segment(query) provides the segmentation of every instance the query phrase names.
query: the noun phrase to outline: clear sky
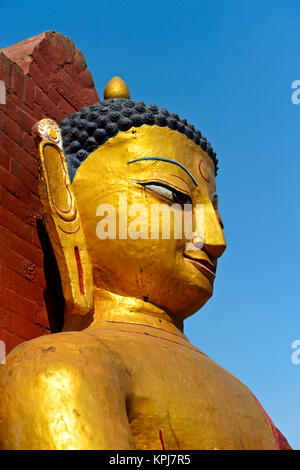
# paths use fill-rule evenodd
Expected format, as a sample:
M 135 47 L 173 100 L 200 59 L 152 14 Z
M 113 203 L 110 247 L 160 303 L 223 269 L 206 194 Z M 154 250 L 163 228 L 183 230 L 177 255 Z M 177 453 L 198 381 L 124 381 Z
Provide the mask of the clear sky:
M 114 75 L 120 75 L 129 86 L 132 98 L 161 106 L 186 118 L 206 136 L 218 153 L 220 170 L 217 179 L 220 210 L 223 218 L 228 249 L 219 263 L 214 296 L 201 311 L 185 322 L 185 332 L 192 342 L 251 388 L 277 426 L 286 436 L 292 446 L 300 450 L 300 366 L 292 363 L 292 342 L 300 337 L 299 293 L 300 231 L 299 209 L 300 137 L 300 105 L 291 104 L 292 82 L 300 79 L 300 5 L 299 0 L 142 0 L 60 1 L 53 4 L 36 1 L 25 2 L 0 0 L 0 49 L 47 30 L 55 30 L 71 38 L 85 56 L 101 97 L 107 81 Z

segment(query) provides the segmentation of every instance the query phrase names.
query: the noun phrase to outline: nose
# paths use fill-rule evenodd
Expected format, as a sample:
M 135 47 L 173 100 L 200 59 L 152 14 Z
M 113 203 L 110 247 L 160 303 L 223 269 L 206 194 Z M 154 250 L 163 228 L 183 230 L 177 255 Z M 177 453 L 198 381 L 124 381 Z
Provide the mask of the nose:
M 213 258 L 218 258 L 222 255 L 226 248 L 226 244 L 223 232 L 220 223 L 218 216 L 210 200 L 209 202 L 204 204 L 204 242 L 201 249 Z

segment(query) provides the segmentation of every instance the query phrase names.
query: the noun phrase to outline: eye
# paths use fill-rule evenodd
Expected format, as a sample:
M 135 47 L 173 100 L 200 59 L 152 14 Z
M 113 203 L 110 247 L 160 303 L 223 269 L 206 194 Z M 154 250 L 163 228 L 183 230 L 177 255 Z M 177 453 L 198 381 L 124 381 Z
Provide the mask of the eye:
M 215 210 L 218 210 L 218 196 L 216 192 L 214 192 L 212 198 L 212 204 Z
M 212 200 L 212 204 L 214 208 L 219 222 L 222 229 L 222 230 L 224 229 L 224 225 L 222 219 L 218 210 L 218 197 L 217 193 L 213 193 Z
M 141 184 L 142 186 L 171 201 L 172 202 L 177 203 L 182 205 L 185 204 L 192 204 L 192 201 L 190 196 L 184 193 L 169 186 L 160 184 L 161 183 L 152 182 L 154 183 L 147 183 Z

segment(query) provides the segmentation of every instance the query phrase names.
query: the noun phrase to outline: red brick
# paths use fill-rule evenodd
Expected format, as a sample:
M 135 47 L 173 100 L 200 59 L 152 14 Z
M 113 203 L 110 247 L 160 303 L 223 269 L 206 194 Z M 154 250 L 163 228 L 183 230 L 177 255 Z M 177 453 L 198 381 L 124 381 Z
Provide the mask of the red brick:
M 24 81 L 24 101 L 27 106 L 33 110 L 34 106 L 34 83 L 30 76 L 25 76 Z
M 17 104 L 9 93 L 7 93 L 6 101 L 6 105 L 2 107 L 4 108 L 3 109 L 8 116 L 12 119 L 17 122 L 19 121 L 19 111 L 20 109 L 19 104 Z
M 11 194 L 13 194 L 20 199 L 25 198 L 23 199 L 27 199 L 26 196 L 26 188 L 24 188 L 23 184 L 12 174 L 0 166 L 0 185 L 7 189 Z
M 20 180 L 21 176 L 21 166 L 22 166 L 20 162 L 18 157 L 16 158 L 11 158 L 10 171 L 10 173 L 14 176 L 19 180 Z
M 76 111 L 77 108 L 75 108 L 65 99 L 61 96 L 59 102 L 59 107 L 62 111 L 68 115 Z
M 40 50 L 37 49 L 33 52 L 32 57 L 32 63 L 35 63 L 38 67 L 41 73 L 42 74 L 49 78 L 53 73 L 53 71 L 54 65 L 52 60 L 52 62 L 48 60 L 44 60 L 43 55 Z M 51 68 L 52 65 L 52 70 Z
M 14 271 L 27 280 L 35 284 L 36 276 L 36 266 L 21 256 L 14 252 L 10 250 L 8 252 L 7 248 L 0 247 L 0 257 L 2 266 L 5 266 Z
M 31 213 L 31 209 L 20 199 L 16 198 L 15 196 L 10 193 L 6 191 L 4 196 L 3 199 L 3 205 L 5 208 L 24 222 L 27 222 L 29 218 Z
M 85 58 L 84 57 L 80 50 L 79 51 L 76 47 L 72 65 L 68 65 L 67 69 L 68 73 L 69 71 L 72 73 L 78 74 L 84 69 L 87 67 Z
M 32 194 L 31 197 L 31 206 L 34 212 L 38 214 L 39 217 L 37 218 L 42 219 L 43 217 L 44 211 L 39 195 L 35 194 Z
M 51 100 L 51 101 L 57 105 L 59 101 L 60 96 L 59 95 L 58 91 L 53 86 L 49 86 L 48 92 L 48 96 Z
M 33 114 L 28 114 L 27 112 L 22 109 L 20 109 L 19 112 L 19 122 L 23 130 L 29 134 L 31 134 L 32 128 L 36 121 L 36 119 L 31 115 Z
M 87 88 L 95 86 L 94 85 L 94 81 L 90 72 L 88 68 L 85 69 L 79 73 L 78 77 L 78 81 L 79 79 L 81 83 L 83 88 Z
M 4 227 L 13 233 L 14 233 L 25 240 L 30 240 L 31 236 L 31 230 L 32 232 L 30 225 L 25 223 L 20 219 L 6 209 L 2 206 L 0 206 L 0 225 Z
M 18 124 L 7 116 L 6 121 L 6 133 L 12 140 L 18 144 L 21 144 L 21 128 L 19 124 Z
M 12 67 L 11 81 L 11 85 L 10 87 L 11 91 L 19 97 L 20 101 L 23 99 L 24 81 L 24 74 L 22 70 L 15 64 L 13 64 Z
M 49 117 L 55 120 L 56 110 L 56 106 L 41 89 L 37 88 L 35 90 L 35 102 L 42 108 L 43 114 L 45 117 Z
M 9 137 L 2 131 L 0 131 L 0 148 L 2 148 L 6 150 L 9 154 L 9 155 L 14 157 L 18 154 L 20 147 L 20 146 Z
M 9 240 L 11 236 L 11 232 L 6 228 L 0 225 L 0 246 L 8 247 Z
M 26 298 L 34 302 L 40 302 L 43 297 L 43 290 L 35 284 L 21 276 L 21 275 L 5 266 L 2 265 L 0 275 L 1 283 L 11 290 L 15 292 L 21 296 Z
M 37 221 L 43 217 L 43 210 L 38 194 L 38 180 L 39 168 L 38 149 L 32 135 L 32 126 L 40 119 L 50 117 L 59 123 L 64 117 L 85 105 L 90 105 L 99 100 L 93 81 L 83 56 L 75 47 L 72 41 L 54 32 L 47 32 L 0 51 L 0 79 L 5 81 L 7 89 L 7 104 L 0 107 L 0 248 L 0 304 L 5 315 L 0 315 L 7 322 L 10 314 L 11 324 L 4 323 L 0 329 L 0 335 L 8 341 L 9 349 L 28 338 L 49 333 L 49 324 L 44 295 L 44 290 L 46 286 L 43 255 L 37 229 Z
M 36 146 L 34 140 L 32 136 L 25 132 L 23 132 L 22 137 L 22 145 L 23 149 L 29 153 L 29 154 L 34 155 L 36 152 L 37 151 Z
M 67 100 L 73 108 L 73 112 L 80 109 L 84 106 L 84 99 L 82 87 L 77 85 L 75 79 L 69 75 L 63 70 L 60 70 L 57 74 L 59 78 L 55 77 L 55 86 L 63 98 Z
M 44 271 L 42 268 L 38 268 L 37 266 L 36 271 L 36 284 L 42 288 L 42 289 L 46 289 L 46 287 L 47 287 L 45 278 Z
M 21 170 L 21 180 L 30 191 L 35 194 L 38 194 L 38 183 L 37 178 L 36 178 L 24 167 L 22 167 Z
M 75 49 L 74 43 L 68 38 L 64 36 L 51 31 L 46 33 L 46 37 L 40 44 L 38 49 L 39 49 L 40 54 L 49 65 L 53 71 L 67 63 L 72 63 L 73 61 Z
M 15 292 L 5 288 L 5 292 L 0 293 L 0 298 L 6 298 L 6 305 L 2 305 L 11 311 L 28 318 L 32 319 L 36 316 L 37 308 L 37 304 L 31 301 L 26 298 L 19 295 Z
M 11 62 L 6 56 L 3 52 L 0 52 L 0 80 L 2 80 L 5 82 L 7 90 L 10 86 L 11 66 L 12 64 Z
M 10 332 L 12 332 L 19 336 L 27 338 L 28 336 L 35 337 L 40 336 L 43 332 L 40 326 L 36 325 L 36 324 L 20 315 L 8 310 L 3 307 L 0 307 L 0 315 L 1 321 L 0 326 Z
M 25 241 L 16 234 L 11 233 L 9 237 L 9 247 L 17 253 L 21 255 L 26 259 L 34 264 L 39 267 L 43 267 L 43 253 L 40 247 L 38 248 L 32 245 L 29 241 Z M 5 240 L 7 234 L 3 231 L 2 238 Z M 0 232 L 0 244 L 1 242 L 1 231 Z M 0 229 L 1 230 L 1 225 Z
M 32 63 L 30 67 L 30 75 L 37 84 L 42 88 L 45 93 L 47 93 L 49 85 L 49 77 L 46 76 L 41 73 L 37 64 L 36 63 Z
M 27 151 L 22 148 L 20 148 L 18 152 L 18 158 L 19 160 L 22 164 L 31 174 L 37 178 L 38 178 L 39 164 L 37 154 L 38 156 L 38 150 L 36 147 L 34 153 L 35 154 L 33 157 L 32 153 L 28 153 Z
M 11 157 L 10 156 L 6 151 L 0 148 L 0 165 L 7 170 L 11 169 L 10 168 Z
M 0 328 L 0 339 L 5 342 L 6 346 L 6 352 L 7 354 L 18 345 L 26 340 L 26 338 L 22 337 L 19 336 L 14 333 L 9 332 L 5 329 L 4 328 Z

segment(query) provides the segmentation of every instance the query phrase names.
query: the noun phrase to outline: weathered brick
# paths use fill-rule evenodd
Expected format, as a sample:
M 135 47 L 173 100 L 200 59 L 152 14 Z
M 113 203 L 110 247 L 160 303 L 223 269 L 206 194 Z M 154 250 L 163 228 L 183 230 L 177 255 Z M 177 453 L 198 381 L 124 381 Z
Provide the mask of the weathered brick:
M 35 143 L 32 136 L 25 132 L 23 132 L 22 137 L 22 146 L 24 150 L 25 150 L 32 155 L 36 153 L 36 148 Z
M 0 206 L 0 225 L 6 228 L 11 232 L 17 235 L 25 240 L 29 240 L 32 238 L 31 233 L 31 228 L 29 224 L 25 223 L 20 219 L 6 209 L 2 206 Z
M 5 328 L 0 328 L 0 340 L 4 341 L 6 346 L 6 352 L 7 354 L 18 345 L 23 342 L 28 338 L 20 336 L 16 334 L 6 330 Z
M 39 69 L 38 65 L 35 63 L 31 63 L 30 70 L 30 75 L 37 84 L 42 88 L 45 93 L 47 93 L 49 85 L 49 77 L 43 75 Z
M 47 95 L 41 89 L 37 88 L 35 90 L 35 101 L 42 109 L 43 115 L 50 118 L 55 119 L 56 111 L 56 107 L 55 105 Z
M 25 241 L 20 237 L 16 234 L 10 232 L 9 239 L 9 248 L 23 256 L 24 258 L 39 267 L 43 267 L 43 253 L 41 248 L 37 248 L 30 243 L 29 241 Z M 7 233 L 3 232 L 2 237 L 5 241 Z M 1 225 L 0 227 L 0 244 L 1 242 Z
M 11 82 L 10 89 L 13 93 L 17 95 L 20 100 L 24 99 L 23 98 L 24 82 L 24 75 L 22 69 L 21 69 L 15 64 L 13 64 L 12 67 Z
M 0 275 L 1 283 L 11 290 L 15 292 L 21 296 L 26 298 L 34 302 L 39 302 L 41 299 L 40 292 L 41 294 L 42 289 L 13 270 L 5 266 L 2 266 Z
M 39 119 L 50 117 L 59 123 L 64 117 L 86 105 L 90 105 L 99 100 L 93 81 L 83 56 L 75 47 L 72 41 L 55 32 L 47 32 L 0 51 L 0 79 L 5 81 L 7 91 L 6 102 L 0 109 L 0 307 L 0 339 L 6 340 L 8 351 L 25 340 L 50 332 L 47 308 L 52 316 L 55 309 L 55 299 L 51 302 L 45 300 L 44 291 L 50 287 L 45 284 L 50 273 L 45 273 L 45 267 L 44 256 L 49 256 L 47 245 L 43 240 L 44 254 L 41 245 L 42 235 L 38 229 L 38 221 L 43 219 L 43 209 L 38 194 L 39 161 L 37 148 L 32 133 L 32 128 Z
M 33 110 L 34 106 L 34 83 L 30 76 L 25 76 L 24 83 L 24 101 L 27 106 Z
M 37 157 L 37 152 L 33 155 L 21 147 L 18 151 L 18 159 L 22 164 L 31 174 L 37 178 L 38 178 L 39 163 Z
M 0 166 L 0 185 L 7 189 L 10 193 L 14 195 L 20 199 L 26 199 L 26 192 L 24 187 L 22 183 L 11 173 L 5 169 Z M 1 224 L 1 219 L 0 222 Z
M 24 297 L 17 294 L 13 291 L 5 288 L 6 305 L 3 306 L 11 311 L 28 318 L 33 320 L 36 315 L 37 309 L 37 304 L 31 301 Z
M 38 194 L 38 183 L 37 178 L 36 178 L 23 166 L 22 165 L 21 172 L 21 180 L 30 191 L 35 194 Z
M 15 121 L 18 122 L 19 118 L 19 114 L 20 108 L 19 104 L 15 102 L 15 101 L 10 93 L 7 93 L 6 100 L 6 105 L 2 108 L 9 117 Z
M 10 156 L 4 149 L 0 148 L 0 165 L 7 170 L 11 169 L 10 168 L 11 157 Z
M 19 124 L 13 120 L 8 116 L 7 115 L 6 122 L 6 133 L 12 140 L 18 144 L 22 143 L 21 142 L 21 128 Z
M 0 52 L 0 80 L 3 80 L 5 83 L 6 84 L 6 88 L 9 88 L 10 87 L 10 83 L 11 69 L 12 63 L 6 56 L 3 52 Z

